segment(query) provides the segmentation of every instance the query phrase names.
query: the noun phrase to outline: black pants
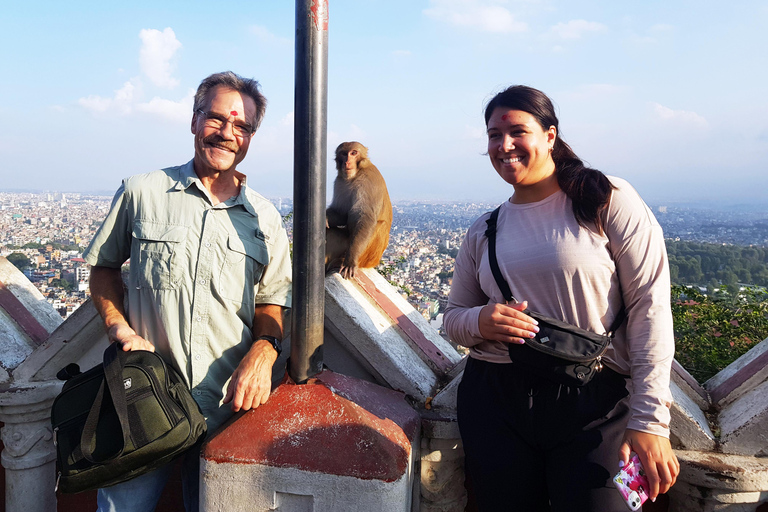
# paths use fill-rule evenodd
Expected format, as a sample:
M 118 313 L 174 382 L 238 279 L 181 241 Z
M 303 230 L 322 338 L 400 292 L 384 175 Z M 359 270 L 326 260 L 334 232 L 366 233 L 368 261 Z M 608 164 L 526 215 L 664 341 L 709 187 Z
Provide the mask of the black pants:
M 458 420 L 465 452 L 467 476 L 481 512 L 521 511 L 526 512 L 554 511 L 563 512 L 623 512 L 628 510 L 611 479 L 618 471 L 618 451 L 629 416 L 628 397 L 624 377 L 606 367 L 589 383 L 582 387 L 563 386 L 528 374 L 511 364 L 495 364 L 469 358 L 458 392 Z

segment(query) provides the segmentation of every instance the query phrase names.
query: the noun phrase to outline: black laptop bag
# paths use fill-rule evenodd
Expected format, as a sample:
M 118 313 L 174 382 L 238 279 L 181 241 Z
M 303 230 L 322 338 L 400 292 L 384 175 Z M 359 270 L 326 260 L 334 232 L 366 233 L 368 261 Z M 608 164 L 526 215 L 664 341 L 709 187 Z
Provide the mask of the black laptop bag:
M 59 378 L 67 380 L 53 404 L 51 418 L 56 446 L 60 488 L 63 492 L 72 493 L 109 486 L 126 481 L 164 465 L 203 440 L 206 432 L 205 419 L 180 375 L 155 353 L 147 351 L 124 352 L 114 342 L 104 352 L 104 363 L 82 373 L 74 363 L 59 372 Z

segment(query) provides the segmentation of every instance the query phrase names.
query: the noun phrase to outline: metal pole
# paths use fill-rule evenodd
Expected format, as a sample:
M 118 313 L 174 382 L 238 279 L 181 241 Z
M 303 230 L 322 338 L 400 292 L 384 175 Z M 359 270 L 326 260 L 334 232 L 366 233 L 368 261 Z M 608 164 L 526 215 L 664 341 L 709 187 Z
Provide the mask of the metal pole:
M 289 375 L 294 382 L 303 383 L 322 370 L 322 350 L 324 327 L 324 279 L 327 129 L 327 82 L 328 0 L 296 0 L 295 91 L 294 122 L 294 216 L 293 249 L 293 295 Z

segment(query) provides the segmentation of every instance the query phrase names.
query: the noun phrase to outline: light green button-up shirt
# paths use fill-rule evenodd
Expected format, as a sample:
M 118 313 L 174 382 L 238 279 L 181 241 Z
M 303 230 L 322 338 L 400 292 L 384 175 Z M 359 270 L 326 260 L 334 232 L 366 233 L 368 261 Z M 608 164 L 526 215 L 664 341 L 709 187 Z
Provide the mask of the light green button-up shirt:
M 141 336 L 153 343 L 158 353 L 185 377 L 208 422 L 209 429 L 216 428 L 231 415 L 230 406 L 221 403 L 231 375 L 252 344 L 255 304 L 271 304 L 289 307 L 291 300 L 291 270 L 288 239 L 279 214 L 272 204 L 243 183 L 239 195 L 214 205 L 210 195 L 196 175 L 191 161 L 186 164 L 125 179 L 115 195 L 110 212 L 83 256 L 90 265 L 118 268 L 130 258 L 130 269 L 126 307 L 129 324 Z

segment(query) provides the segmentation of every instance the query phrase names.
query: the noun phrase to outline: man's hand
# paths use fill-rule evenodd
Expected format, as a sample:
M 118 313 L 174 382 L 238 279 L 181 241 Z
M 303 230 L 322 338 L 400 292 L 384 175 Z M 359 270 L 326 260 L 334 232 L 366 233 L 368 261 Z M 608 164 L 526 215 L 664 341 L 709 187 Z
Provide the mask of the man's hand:
M 635 452 L 643 465 L 650 487 L 647 494 L 653 502 L 659 494 L 666 493 L 675 482 L 680 470 L 680 465 L 667 438 L 648 433 L 627 429 L 625 432 L 623 441 L 619 451 L 619 459 L 625 465 L 629 462 L 630 452 Z
M 115 343 L 121 343 L 123 351 L 145 350 L 154 352 L 154 346 L 142 337 L 136 334 L 135 330 L 129 326 L 126 318 L 123 300 L 123 285 L 120 268 L 93 266 L 91 270 L 90 285 L 93 304 L 103 320 L 110 342 Z
M 142 337 L 136 334 L 135 330 L 125 323 L 119 323 L 111 326 L 108 330 L 109 341 L 121 344 L 122 350 L 127 352 L 130 351 L 142 350 L 154 352 L 155 348 L 152 344 Z
M 255 408 L 262 404 L 266 403 L 271 391 L 271 385 L 272 367 L 278 356 L 276 351 L 267 340 L 259 340 L 254 343 L 249 351 L 242 360 L 234 372 L 228 386 L 226 395 L 223 400 L 223 404 L 232 402 L 232 408 L 233 412 Z

